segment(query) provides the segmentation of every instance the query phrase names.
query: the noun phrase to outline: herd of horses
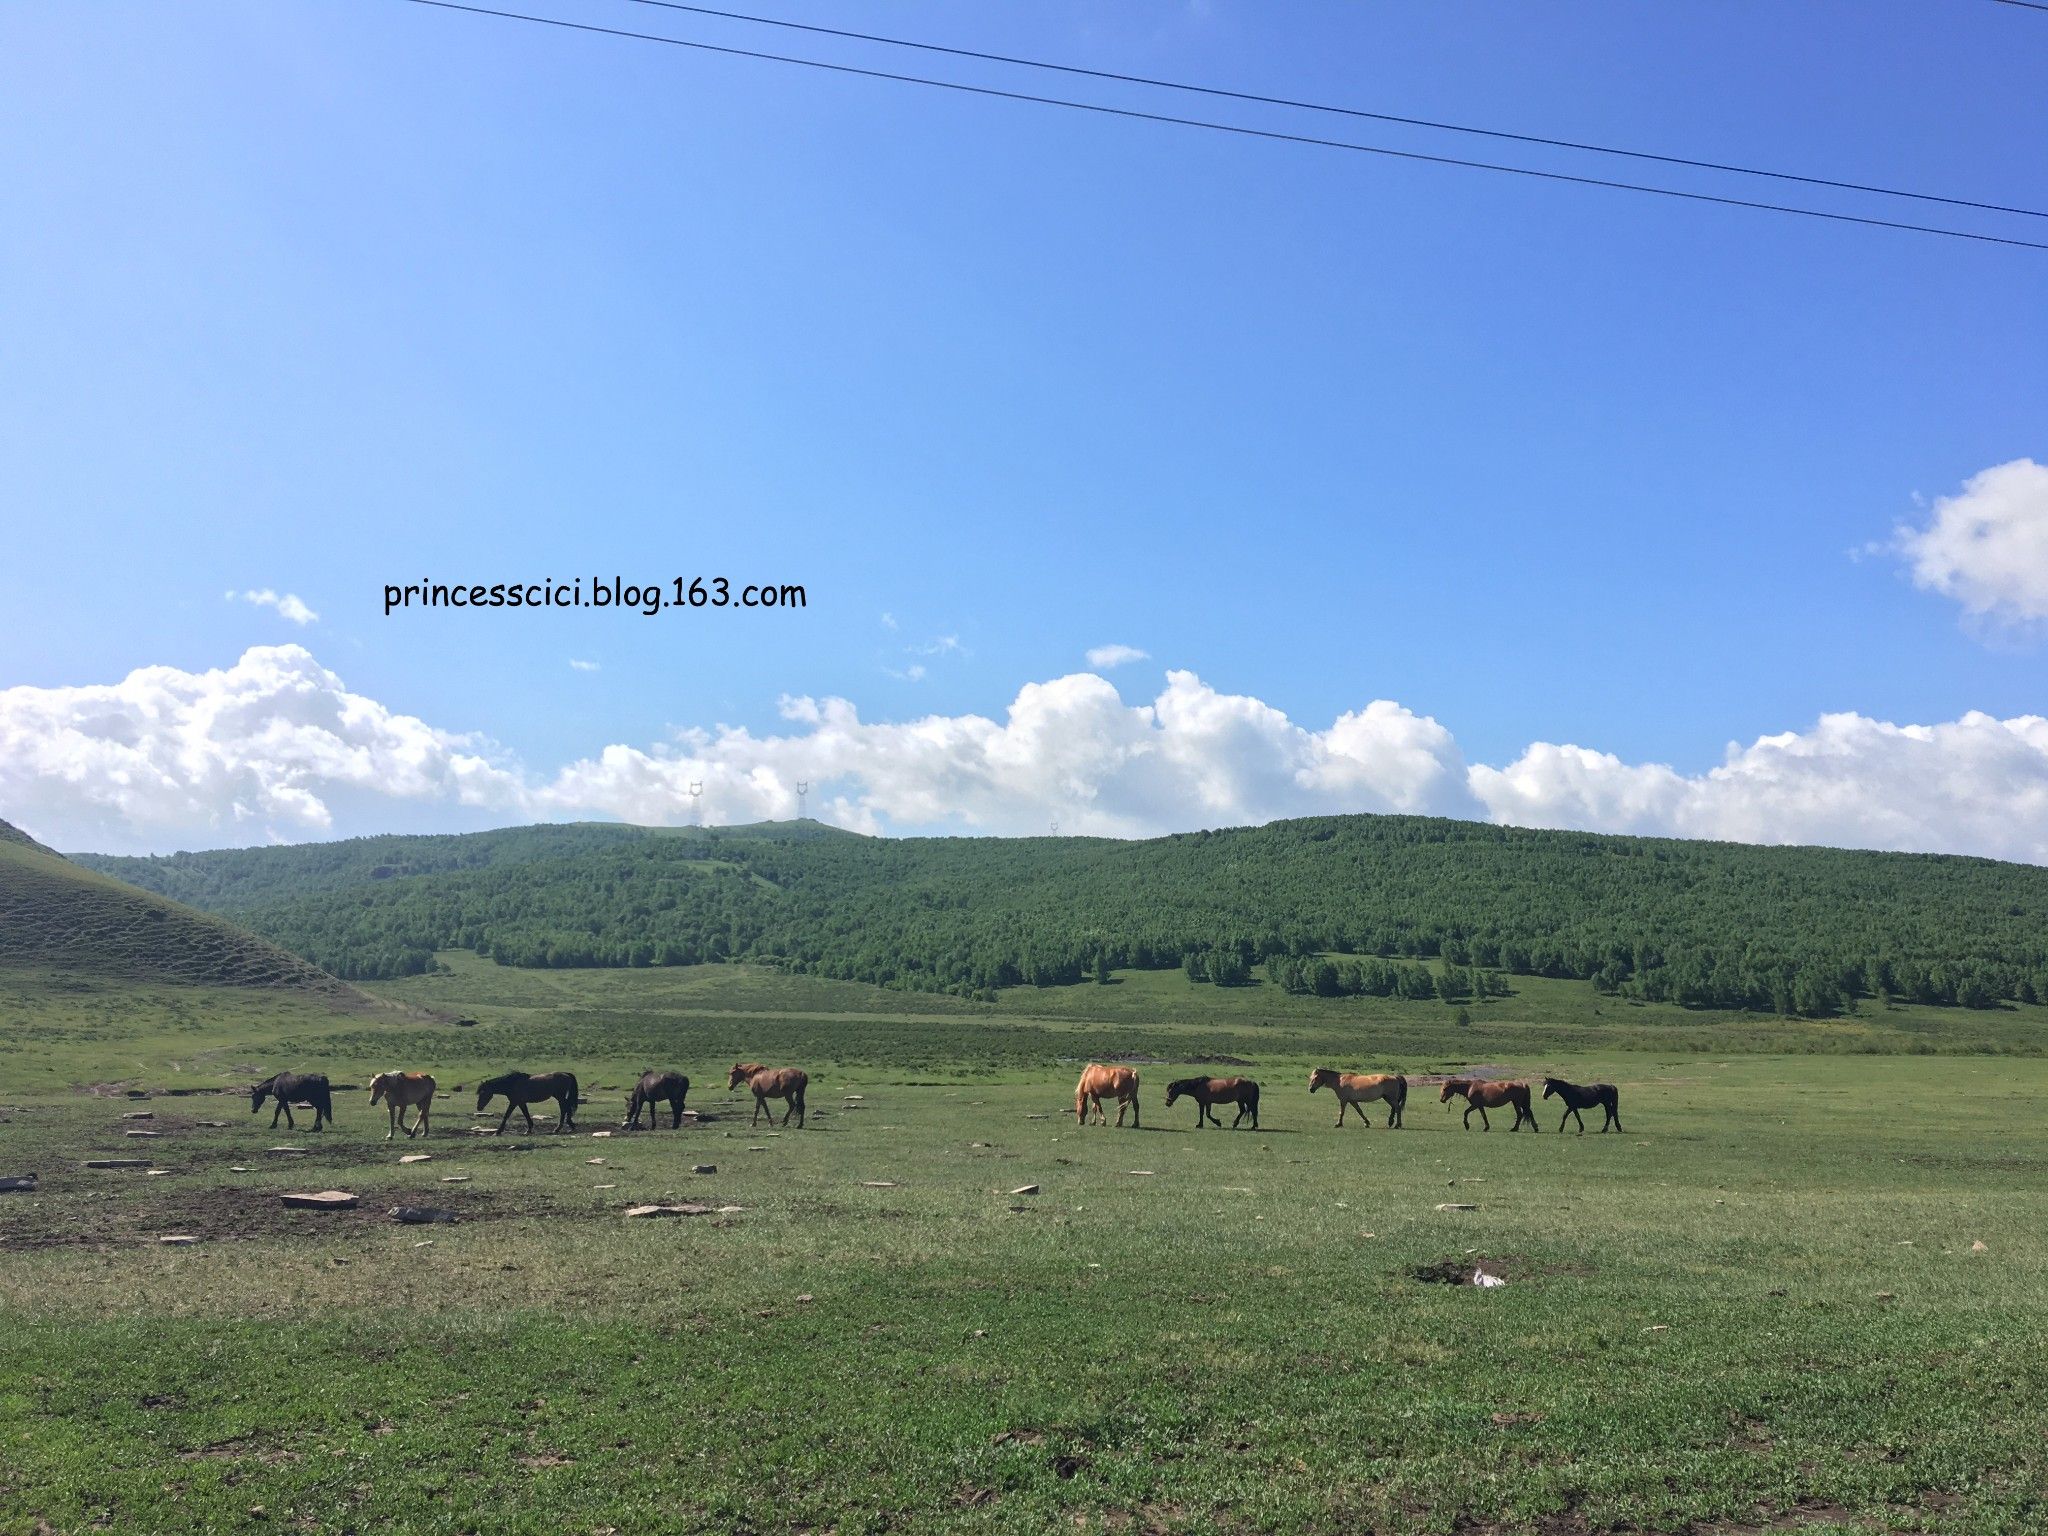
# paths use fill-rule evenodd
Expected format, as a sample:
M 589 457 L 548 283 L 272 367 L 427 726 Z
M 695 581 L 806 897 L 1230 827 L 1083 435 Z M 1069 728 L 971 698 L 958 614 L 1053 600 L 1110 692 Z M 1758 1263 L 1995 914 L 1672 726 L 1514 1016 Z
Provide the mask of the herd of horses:
M 556 1107 L 556 1134 L 576 1131 L 575 1111 L 583 1101 L 577 1076 L 568 1070 L 536 1074 L 514 1070 L 479 1082 L 475 1109 L 481 1115 L 500 1097 L 506 1102 L 496 1132 L 503 1134 L 515 1109 L 522 1115 L 527 1133 L 536 1131 L 531 1106 L 552 1102 Z M 386 1142 L 402 1131 L 407 1139 L 430 1133 L 432 1103 L 439 1089 L 435 1077 L 423 1072 L 391 1071 L 377 1073 L 370 1081 L 371 1105 L 386 1104 L 389 1121 Z M 252 1115 L 268 1101 L 274 1102 L 272 1129 L 282 1120 L 295 1130 L 294 1106 L 313 1109 L 316 1132 L 333 1121 L 332 1086 L 325 1074 L 284 1072 L 261 1081 L 250 1089 Z M 759 1063 L 735 1063 L 728 1074 L 728 1092 L 746 1086 L 755 1096 L 754 1125 L 765 1111 L 774 1120 L 768 1101 L 781 1099 L 786 1104 L 781 1123 L 804 1127 L 807 1074 L 796 1068 L 771 1068 Z M 652 1070 L 642 1074 L 627 1098 L 624 1128 L 637 1130 L 644 1110 L 650 1129 L 659 1127 L 660 1105 L 670 1108 L 672 1130 L 681 1127 L 691 1080 L 681 1072 Z M 417 1111 L 413 1124 L 406 1124 L 406 1110 Z
M 1377 1100 L 1387 1105 L 1389 1128 L 1402 1128 L 1409 1079 L 1399 1073 L 1357 1074 L 1320 1066 L 1311 1071 L 1308 1087 L 1311 1094 L 1329 1087 L 1340 1107 L 1335 1127 L 1342 1128 L 1352 1110 L 1362 1124 L 1370 1125 L 1364 1106 Z M 1117 1103 L 1117 1126 L 1122 1127 L 1128 1111 L 1132 1127 L 1140 1127 L 1139 1073 L 1131 1067 L 1090 1063 L 1083 1070 L 1075 1092 L 1075 1114 L 1079 1124 L 1108 1123 L 1104 1099 Z M 1169 1108 L 1184 1097 L 1197 1105 L 1196 1127 L 1223 1126 L 1212 1107 L 1219 1103 L 1237 1106 L 1231 1130 L 1249 1119 L 1252 1130 L 1259 1129 L 1260 1084 L 1248 1078 L 1189 1077 L 1169 1082 L 1165 1102 Z M 1443 1081 L 1438 1101 L 1448 1105 L 1453 1098 L 1465 1099 L 1464 1128 L 1469 1129 L 1472 1114 L 1480 1115 L 1482 1131 L 1491 1130 L 1487 1110 L 1511 1106 L 1515 1115 L 1509 1131 L 1519 1130 L 1525 1119 L 1533 1131 L 1541 1131 L 1532 1108 L 1532 1089 L 1529 1082 L 1450 1078 Z M 1600 1130 L 1621 1132 L 1617 1087 L 1608 1083 L 1577 1084 L 1555 1077 L 1543 1077 L 1542 1099 L 1558 1098 L 1564 1106 L 1559 1133 L 1576 1118 L 1580 1135 L 1586 1130 L 1582 1109 L 1598 1107 L 1606 1112 Z
M 515 1109 L 523 1116 L 527 1133 L 536 1131 L 530 1106 L 552 1102 L 556 1107 L 556 1133 L 575 1132 L 575 1110 L 583 1102 L 577 1077 L 567 1070 L 536 1074 L 513 1070 L 478 1083 L 476 1109 L 481 1115 L 500 1097 L 506 1102 L 496 1132 L 503 1134 Z M 1369 1128 L 1365 1105 L 1378 1101 L 1386 1106 L 1388 1127 L 1401 1129 L 1410 1080 L 1399 1073 L 1359 1074 L 1318 1066 L 1309 1075 L 1310 1094 L 1329 1088 L 1340 1108 L 1335 1127 L 1343 1128 L 1350 1113 Z M 1224 1127 L 1214 1107 L 1227 1104 L 1237 1111 L 1229 1127 L 1259 1129 L 1260 1085 L 1247 1077 L 1177 1079 L 1168 1084 L 1165 1102 L 1169 1108 L 1185 1097 L 1196 1106 L 1196 1127 Z M 437 1081 L 424 1072 L 394 1071 L 377 1073 L 370 1081 L 371 1105 L 385 1104 L 390 1125 L 385 1140 L 429 1134 Z M 1129 1066 L 1088 1063 L 1075 1089 L 1075 1115 L 1080 1124 L 1108 1124 L 1105 1099 L 1117 1104 L 1117 1126 L 1141 1127 L 1138 1071 Z M 785 1103 L 781 1124 L 805 1126 L 808 1077 L 804 1070 L 735 1062 L 728 1073 L 727 1092 L 746 1086 L 754 1096 L 753 1126 L 765 1112 L 774 1124 L 771 1100 Z M 1489 1110 L 1513 1109 L 1512 1132 L 1526 1123 L 1538 1132 L 1530 1082 L 1451 1078 L 1442 1081 L 1439 1101 L 1465 1100 L 1464 1128 L 1477 1112 L 1483 1131 L 1490 1130 Z M 250 1089 L 252 1115 L 273 1100 L 273 1130 L 281 1117 L 294 1130 L 293 1106 L 313 1108 L 315 1131 L 333 1120 L 332 1087 L 324 1074 L 278 1073 Z M 672 1130 L 681 1126 L 691 1080 L 679 1071 L 650 1070 L 640 1077 L 626 1100 L 625 1128 L 637 1130 L 644 1110 L 650 1129 L 658 1128 L 660 1105 L 669 1107 Z M 1597 1107 L 1605 1112 L 1600 1131 L 1621 1131 L 1616 1086 L 1607 1083 L 1577 1084 L 1555 1077 L 1543 1077 L 1542 1099 L 1558 1098 L 1564 1106 L 1558 1133 L 1576 1118 L 1580 1135 L 1587 1129 L 1581 1110 Z M 406 1111 L 416 1111 L 413 1124 L 406 1124 Z

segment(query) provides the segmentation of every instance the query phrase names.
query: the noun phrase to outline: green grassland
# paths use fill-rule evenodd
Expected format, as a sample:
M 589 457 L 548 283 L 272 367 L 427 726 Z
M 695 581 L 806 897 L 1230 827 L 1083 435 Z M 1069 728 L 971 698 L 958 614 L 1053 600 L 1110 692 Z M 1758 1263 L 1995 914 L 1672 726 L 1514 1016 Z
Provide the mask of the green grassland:
M 0 973 L 0 1174 L 39 1171 L 39 1190 L 0 1198 L 0 1531 L 656 1532 L 1439 1531 L 1744 1533 L 1800 1528 L 2020 1533 L 2048 1526 L 2048 1359 L 2038 1347 L 2048 1270 L 2041 1010 L 1863 1009 L 1845 1019 L 1790 1021 L 1623 1004 L 1579 983 L 1525 978 L 1458 1027 L 1452 1007 L 1196 986 L 1173 971 L 1117 974 L 1112 985 L 1006 991 L 994 1006 L 732 965 L 587 972 L 509 970 L 460 954 L 359 1007 L 314 992 L 104 981 L 23 966 Z M 688 1070 L 703 1121 L 672 1133 L 471 1137 L 470 1097 L 446 1097 L 430 1162 L 404 1166 L 359 1086 L 340 1092 L 336 1128 L 292 1136 L 214 1090 L 290 1064 L 358 1086 L 379 1067 L 430 1068 L 450 1087 L 501 1066 L 572 1067 L 585 1081 L 584 1131 L 615 1127 L 630 1075 L 651 1064 Z M 1617 1081 L 1627 1133 L 1559 1137 L 1551 1103 L 1539 1135 L 1471 1132 L 1418 1086 L 1403 1131 L 1331 1129 L 1335 1105 L 1304 1090 L 1315 1061 L 1417 1072 L 1478 1063 Z M 1194 1132 L 1189 1107 L 1162 1108 L 1166 1080 L 1227 1057 L 1266 1084 L 1263 1130 Z M 740 1054 L 813 1068 L 810 1127 L 751 1128 L 721 1069 Z M 1076 1129 L 1069 1096 L 1079 1058 L 1143 1057 L 1145 1130 Z M 277 1193 L 336 1186 L 364 1196 L 352 1213 L 286 1212 Z M 741 1207 L 722 1214 L 628 1222 L 622 1209 L 652 1199 Z M 454 1208 L 458 1225 L 399 1226 L 383 1214 L 399 1202 Z M 1509 1280 L 1496 1290 L 1430 1280 L 1479 1263 Z M 101 1155 L 147 1155 L 166 1175 L 80 1167 Z M 1963 1022 L 1980 1053 L 1924 1057 Z

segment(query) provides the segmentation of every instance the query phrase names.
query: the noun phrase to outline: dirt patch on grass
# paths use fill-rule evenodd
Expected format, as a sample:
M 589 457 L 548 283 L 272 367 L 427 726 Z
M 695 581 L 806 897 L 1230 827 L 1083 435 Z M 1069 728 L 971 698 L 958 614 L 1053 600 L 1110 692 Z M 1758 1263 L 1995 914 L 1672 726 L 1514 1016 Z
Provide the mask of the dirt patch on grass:
M 112 1212 L 99 1202 L 72 1211 L 59 1202 L 39 1202 L 43 1209 L 8 1222 L 0 1232 L 0 1251 L 19 1252 L 69 1247 L 102 1248 L 155 1240 L 165 1234 L 190 1235 L 208 1243 L 279 1239 L 306 1239 L 394 1227 L 387 1210 L 406 1199 L 396 1192 L 365 1193 L 363 1203 L 353 1209 L 297 1210 L 284 1207 L 275 1190 L 216 1186 L 152 1187 L 154 1198 L 147 1206 L 127 1204 Z M 533 1194 L 437 1186 L 432 1203 L 455 1213 L 460 1223 L 547 1217 L 561 1212 L 556 1202 Z

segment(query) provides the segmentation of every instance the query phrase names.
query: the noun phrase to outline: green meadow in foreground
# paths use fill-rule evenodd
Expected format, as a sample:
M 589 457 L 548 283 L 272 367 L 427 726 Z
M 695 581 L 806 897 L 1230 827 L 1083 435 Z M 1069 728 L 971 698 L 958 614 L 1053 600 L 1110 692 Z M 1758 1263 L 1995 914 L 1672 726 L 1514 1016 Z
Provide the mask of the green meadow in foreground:
M 1 990 L 0 1175 L 38 1171 L 37 1191 L 0 1197 L 0 1531 L 840 1532 L 1261 1531 L 1743 1532 L 1803 1528 L 2022 1533 L 2048 1527 L 2046 1063 L 2035 1056 L 1743 1053 L 1759 1039 L 1799 1051 L 1910 1051 L 1927 1026 L 1909 1011 L 1813 1025 L 1580 1010 L 1538 987 L 1478 1009 L 1465 1029 L 1442 1004 L 1223 1013 L 1175 978 L 1059 992 L 1060 1017 L 721 967 L 672 972 L 513 973 L 460 957 L 451 972 L 381 989 L 397 1004 L 352 1012 L 320 1000 L 9 973 Z M 585 1082 L 584 1132 L 615 1128 L 632 1075 L 652 1064 L 688 1070 L 702 1121 L 675 1133 L 471 1137 L 473 1094 L 445 1094 L 435 1137 L 391 1144 L 359 1085 L 401 1064 L 467 1086 L 489 1069 L 571 1067 Z M 1424 1072 L 1474 1064 L 1619 1082 L 1625 1135 L 1556 1135 L 1557 1104 L 1539 1104 L 1540 1135 L 1468 1132 L 1419 1085 L 1402 1131 L 1331 1129 L 1337 1107 L 1305 1086 L 1315 1063 Z M 340 1087 L 335 1129 L 291 1135 L 214 1090 L 284 1066 L 327 1070 Z M 1121 1050 L 1144 1057 L 1144 1130 L 1077 1129 L 1069 1097 L 1081 1059 Z M 814 1068 L 809 1128 L 751 1128 L 721 1069 L 739 1054 Z M 1162 1107 L 1166 1081 L 1199 1070 L 1250 1072 L 1266 1085 L 1262 1131 L 1194 1131 L 1191 1106 Z M 1986 1017 L 1982 1050 L 2037 1051 L 2038 1010 Z M 354 1212 L 287 1212 L 277 1194 L 336 1186 L 363 1196 Z M 384 1214 L 398 1203 L 451 1208 L 457 1225 L 402 1226 Z M 708 1205 L 708 1215 L 628 1221 L 624 1208 L 648 1200 Z M 164 1174 L 81 1167 L 99 1156 L 146 1158 Z

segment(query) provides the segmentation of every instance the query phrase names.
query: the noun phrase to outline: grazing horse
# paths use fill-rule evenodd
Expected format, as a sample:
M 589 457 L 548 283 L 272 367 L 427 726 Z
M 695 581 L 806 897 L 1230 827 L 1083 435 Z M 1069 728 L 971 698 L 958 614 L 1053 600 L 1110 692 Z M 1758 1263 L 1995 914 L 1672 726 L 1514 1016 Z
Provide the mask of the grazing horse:
M 1464 1117 L 1465 1128 L 1469 1129 L 1469 1116 L 1476 1110 L 1481 1114 L 1483 1130 L 1491 1130 L 1486 1110 L 1511 1105 L 1516 1115 L 1510 1131 L 1517 1130 L 1526 1118 L 1533 1131 L 1541 1131 L 1532 1110 L 1530 1089 L 1526 1082 L 1495 1082 L 1455 1078 L 1445 1081 L 1440 1094 L 1440 1102 L 1448 1104 L 1452 1097 L 1462 1095 L 1468 1102 Z
M 754 1074 L 767 1070 L 765 1064 L 755 1062 L 735 1063 L 729 1075 L 728 1095 L 742 1083 L 750 1080 Z
M 397 1131 L 403 1130 L 409 1140 L 417 1133 L 423 1136 L 429 1134 L 431 1104 L 438 1087 L 432 1075 L 416 1072 L 380 1072 L 370 1082 L 372 1107 L 381 1101 L 387 1103 L 391 1129 L 387 1130 L 386 1142 L 391 1141 Z M 410 1107 L 418 1110 L 415 1127 L 406 1127 L 403 1112 Z
M 1342 1073 L 1330 1068 L 1312 1069 L 1309 1085 L 1311 1094 L 1324 1087 L 1331 1088 L 1340 1105 L 1338 1128 L 1344 1126 L 1346 1111 L 1355 1108 L 1361 1121 L 1369 1128 L 1371 1123 L 1364 1110 L 1364 1104 L 1376 1099 L 1385 1101 L 1389 1111 L 1388 1128 L 1402 1128 L 1408 1086 L 1407 1079 L 1402 1074 L 1360 1074 Z
M 1623 1130 L 1618 1115 L 1618 1090 L 1613 1084 L 1601 1083 L 1581 1085 L 1552 1077 L 1545 1077 L 1543 1098 L 1559 1097 L 1567 1107 L 1558 1127 L 1561 1134 L 1568 1119 L 1578 1118 L 1579 1134 L 1584 1134 L 1585 1127 L 1580 1110 L 1597 1105 L 1604 1109 L 1606 1116 L 1600 1131 L 1604 1134 L 1610 1127 L 1619 1133 Z
M 1107 1117 L 1101 1101 L 1106 1097 L 1114 1099 L 1119 1107 L 1117 1126 L 1123 1126 L 1126 1109 L 1130 1112 L 1133 1128 L 1140 1128 L 1139 1075 L 1133 1068 L 1089 1063 L 1084 1069 L 1077 1085 L 1075 1100 L 1076 1119 L 1083 1125 L 1088 1124 L 1088 1111 L 1091 1104 L 1100 1123 L 1107 1124 Z
M 1192 1098 L 1198 1106 L 1197 1129 L 1210 1122 L 1221 1129 L 1222 1122 L 1213 1114 L 1213 1105 L 1219 1102 L 1234 1104 L 1238 1110 L 1230 1128 L 1236 1129 L 1248 1115 L 1255 1131 L 1259 1129 L 1258 1115 L 1260 1088 L 1255 1081 L 1243 1078 L 1214 1078 L 1193 1077 L 1169 1083 L 1165 1102 L 1169 1108 L 1182 1096 Z
M 576 1130 L 572 1116 L 580 1100 L 579 1084 L 573 1073 L 562 1071 L 533 1075 L 520 1071 L 512 1071 L 478 1084 L 477 1109 L 482 1112 L 496 1096 L 506 1097 L 507 1105 L 497 1130 L 502 1134 L 514 1109 L 522 1113 L 528 1134 L 535 1132 L 529 1105 L 554 1099 L 558 1106 L 557 1134 Z
M 275 1099 L 272 1124 L 274 1130 L 281 1113 L 290 1129 L 296 1129 L 291 1107 L 295 1104 L 313 1108 L 315 1112 L 313 1130 L 317 1131 L 334 1118 L 329 1080 L 324 1074 L 304 1074 L 283 1072 L 256 1084 L 250 1090 L 252 1115 L 258 1112 L 267 1097 Z
M 744 1082 L 755 1096 L 755 1111 L 749 1125 L 756 1124 L 770 1099 L 785 1099 L 788 1105 L 781 1122 L 785 1127 L 793 1114 L 800 1129 L 806 1124 L 805 1098 L 808 1080 L 806 1072 L 793 1068 L 773 1069 L 750 1063 L 734 1064 L 729 1075 L 728 1091 Z M 771 1109 L 768 1116 L 773 1124 L 773 1115 Z
M 626 1128 L 638 1130 L 642 1106 L 648 1111 L 650 1129 L 658 1127 L 658 1104 L 665 1102 L 670 1105 L 672 1112 L 672 1130 L 680 1126 L 690 1082 L 688 1077 L 677 1072 L 650 1070 L 640 1077 L 627 1101 L 628 1113 Z

